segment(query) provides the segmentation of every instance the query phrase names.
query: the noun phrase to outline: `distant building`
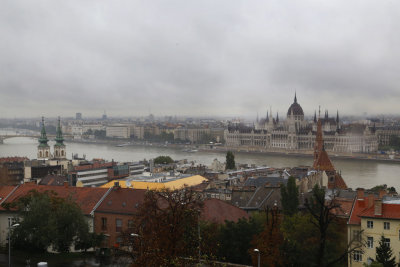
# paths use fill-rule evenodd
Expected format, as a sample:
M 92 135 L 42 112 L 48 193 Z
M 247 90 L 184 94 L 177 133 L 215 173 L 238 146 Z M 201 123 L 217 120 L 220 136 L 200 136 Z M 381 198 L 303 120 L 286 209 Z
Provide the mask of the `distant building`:
M 285 121 L 280 121 L 278 113 L 275 118 L 272 115 L 272 111 L 263 119 L 258 119 L 253 127 L 232 124 L 225 131 L 224 136 L 227 147 L 240 147 L 244 146 L 248 149 L 277 151 L 288 150 L 299 150 L 310 151 L 313 147 L 317 128 L 317 116 L 315 112 L 313 121 L 305 121 L 304 114 L 295 94 L 294 101 L 288 109 L 287 116 Z M 378 148 L 378 139 L 374 132 L 369 126 L 360 124 L 354 125 L 341 125 L 338 112 L 335 118 L 330 118 L 327 110 L 323 118 L 318 118 L 321 121 L 323 134 L 325 141 L 325 150 L 343 153 L 367 153 L 376 152 Z
M 203 141 L 208 137 L 211 137 L 211 130 L 208 128 L 176 128 L 178 129 L 174 129 L 174 140 L 178 139 L 183 141 L 187 140 L 191 142 L 192 143 L 199 143 Z M 216 132 L 216 135 L 218 135 L 218 132 Z
M 144 139 L 145 129 L 145 127 L 141 125 L 130 125 L 130 132 L 132 137 L 132 134 L 134 138 L 137 139 L 141 140 Z
M 82 113 L 76 113 L 76 120 L 82 120 Z
M 106 137 L 115 138 L 119 138 L 126 139 L 130 138 L 130 127 L 127 125 L 115 125 L 111 126 L 107 126 L 106 129 Z
M 379 144 L 385 146 L 389 145 L 390 141 L 390 140 L 393 136 L 398 137 L 400 137 L 400 126 L 383 126 L 379 127 L 373 127 L 376 128 L 376 134 L 378 138 L 379 142 Z

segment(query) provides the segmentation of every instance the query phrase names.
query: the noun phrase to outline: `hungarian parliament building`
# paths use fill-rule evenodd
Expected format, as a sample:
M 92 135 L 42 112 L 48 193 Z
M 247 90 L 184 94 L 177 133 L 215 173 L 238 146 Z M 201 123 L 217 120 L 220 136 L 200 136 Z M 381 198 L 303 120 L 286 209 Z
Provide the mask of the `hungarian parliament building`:
M 339 119 L 339 113 L 337 112 L 336 117 L 329 117 L 328 112 L 321 116 L 314 113 L 314 118 L 308 121 L 304 119 L 304 113 L 295 95 L 293 104 L 288 108 L 286 120 L 280 121 L 278 115 L 274 118 L 271 110 L 264 119 L 257 119 L 255 124 L 251 127 L 240 124 L 231 125 L 225 130 L 224 135 L 227 147 L 245 147 L 250 150 L 273 151 L 312 151 L 314 147 L 317 129 L 317 123 L 319 119 L 322 124 L 324 146 L 327 151 L 342 153 L 370 153 L 378 151 L 378 140 L 375 127 L 362 124 L 353 124 L 343 125 Z

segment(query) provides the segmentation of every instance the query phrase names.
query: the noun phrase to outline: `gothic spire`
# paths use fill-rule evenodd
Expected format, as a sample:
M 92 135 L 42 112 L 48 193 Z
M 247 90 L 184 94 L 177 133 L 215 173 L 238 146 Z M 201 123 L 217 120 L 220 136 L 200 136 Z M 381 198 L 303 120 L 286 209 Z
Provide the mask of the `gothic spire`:
M 339 114 L 337 109 L 337 112 L 336 123 L 339 124 Z
M 317 123 L 316 111 L 315 109 L 314 118 L 314 123 Z
M 48 139 L 47 137 L 45 128 L 44 123 L 44 117 L 42 117 L 42 124 L 41 135 L 39 139 L 38 138 L 39 144 L 39 146 L 46 147 L 48 146 L 47 141 L 48 143 Z
M 297 102 L 296 90 L 295 92 L 294 103 L 298 103 Z
M 278 111 L 276 117 L 276 122 L 279 123 L 279 120 Z
M 317 124 L 317 128 L 315 144 L 314 149 L 314 162 L 313 166 L 315 170 L 316 169 L 319 155 L 323 149 L 323 145 L 324 141 L 323 142 L 322 124 L 321 120 L 319 117 Z
M 56 131 L 56 139 L 55 137 L 56 144 L 54 145 L 58 146 L 62 146 L 64 145 L 63 142 L 64 140 L 61 128 L 60 117 L 58 119 L 58 125 Z

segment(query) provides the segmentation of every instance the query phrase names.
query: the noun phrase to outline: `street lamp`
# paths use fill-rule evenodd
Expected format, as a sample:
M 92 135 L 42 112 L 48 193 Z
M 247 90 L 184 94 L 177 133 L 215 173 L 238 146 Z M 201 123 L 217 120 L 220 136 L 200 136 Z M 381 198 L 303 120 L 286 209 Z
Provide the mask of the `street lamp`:
M 254 249 L 254 252 L 258 253 L 257 254 L 258 263 L 257 266 L 260 267 L 260 253 L 259 249 L 255 248 L 257 249 Z
M 8 243 L 9 249 L 9 267 L 11 267 L 11 228 L 17 227 L 21 224 L 16 223 L 16 224 L 9 226 L 8 241 L 9 245 Z

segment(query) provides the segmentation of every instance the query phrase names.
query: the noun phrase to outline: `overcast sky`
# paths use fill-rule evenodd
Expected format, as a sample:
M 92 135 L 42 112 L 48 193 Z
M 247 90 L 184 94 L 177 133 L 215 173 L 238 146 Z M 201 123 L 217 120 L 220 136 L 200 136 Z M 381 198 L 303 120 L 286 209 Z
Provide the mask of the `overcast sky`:
M 400 2 L 375 0 L 344 1 L 231 0 L 203 0 L 83 1 L 38 1 L 2 0 L 0 9 L 0 117 L 74 116 L 76 112 L 82 112 L 84 116 L 101 116 L 105 109 L 109 116 L 138 116 L 152 113 L 157 116 L 170 115 L 191 115 L 256 116 L 257 111 L 262 117 L 270 107 L 283 118 L 293 100 L 295 90 L 306 115 L 312 115 L 319 105 L 333 114 L 338 109 L 341 114 L 363 114 L 400 113 Z

